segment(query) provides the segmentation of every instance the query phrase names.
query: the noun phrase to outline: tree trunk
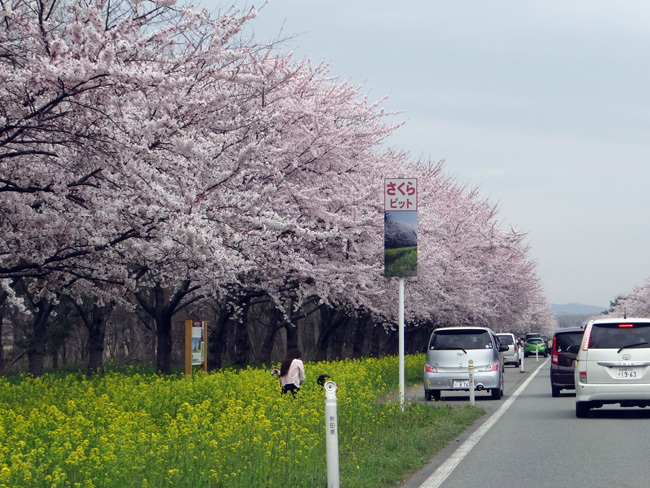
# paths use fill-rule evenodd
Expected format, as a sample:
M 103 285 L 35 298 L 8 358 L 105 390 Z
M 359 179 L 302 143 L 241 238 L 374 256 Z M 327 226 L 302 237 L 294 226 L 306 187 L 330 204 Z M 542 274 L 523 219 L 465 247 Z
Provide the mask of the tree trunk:
M 282 327 L 286 325 L 286 321 L 284 319 L 283 313 L 275 307 L 274 307 L 269 317 L 269 325 L 266 331 L 265 337 L 264 337 L 261 350 L 261 361 L 266 364 L 271 362 L 272 358 L 272 354 L 275 344 L 275 340 L 277 333 Z
M 145 347 L 148 346 L 146 350 L 145 356 L 150 363 L 154 364 L 156 360 L 157 350 L 157 338 L 155 325 L 155 321 L 152 316 L 147 313 L 143 316 L 142 314 L 136 312 L 137 319 L 143 326 L 145 328 L 148 340 Z
M 33 332 L 27 353 L 28 357 L 28 372 L 35 377 L 39 377 L 43 375 L 45 353 L 46 341 L 47 325 L 49 317 L 54 307 L 55 306 L 42 297 L 36 305 L 36 312 L 33 324 Z
M 381 353 L 382 343 L 385 333 L 383 326 L 375 324 L 372 331 L 372 338 L 370 342 L 369 351 L 369 355 L 372 357 L 379 357 Z
M 3 332 L 3 326 L 5 313 L 5 309 L 4 304 L 8 295 L 6 291 L 0 290 L 0 374 L 4 373 L 5 363 L 4 351 Z
M 227 331 L 229 319 L 229 315 L 226 313 L 222 313 L 217 315 L 217 319 L 215 325 L 210 332 L 208 338 L 208 370 L 220 370 L 222 367 L 224 346 L 227 335 Z
M 251 347 L 249 337 L 246 319 L 236 322 L 235 335 L 235 347 L 233 360 L 234 364 L 244 367 L 248 364 L 249 355 Z M 246 312 L 244 312 L 245 316 Z
M 396 329 L 395 330 L 391 330 L 382 338 L 384 339 L 381 351 L 381 355 L 397 355 L 399 351 L 398 337 L 398 333 Z
M 423 325 L 418 326 L 410 326 L 405 328 L 405 354 L 413 354 L 427 350 L 426 349 L 426 345 L 430 335 L 429 329 Z
M 5 363 L 4 354 L 3 329 L 4 313 L 3 309 L 0 305 L 0 374 L 4 374 L 4 367 Z
M 52 364 L 52 368 L 56 371 L 59 367 L 59 351 L 60 347 L 52 347 L 51 352 Z
M 336 329 L 331 333 L 329 341 L 330 357 L 327 359 L 334 360 L 340 360 L 345 358 L 344 353 L 344 348 L 346 336 L 347 327 L 342 325 L 344 322 L 347 326 L 351 322 L 352 318 L 346 317 Z
M 298 339 L 297 328 L 293 324 L 285 322 L 284 325 L 286 331 L 287 347 L 287 352 L 292 350 L 298 348 Z
M 158 340 L 158 348 L 156 362 L 157 371 L 163 374 L 171 374 L 173 345 L 172 336 L 172 315 L 167 307 L 162 307 L 156 315 L 156 328 Z
M 316 361 L 324 361 L 328 359 L 328 349 L 330 337 L 335 330 L 343 324 L 345 317 L 343 313 L 326 305 L 321 305 L 321 322 L 320 333 L 316 343 Z
M 173 349 L 172 338 L 172 318 L 174 314 L 189 304 L 202 297 L 197 296 L 192 300 L 187 301 L 181 305 L 182 300 L 192 292 L 198 289 L 198 286 L 190 287 L 191 282 L 188 280 L 184 280 L 170 298 L 166 302 L 164 290 L 160 284 L 155 284 L 148 295 L 143 292 L 136 292 L 135 296 L 142 307 L 150 316 L 154 318 L 156 325 L 156 332 L 158 341 L 157 346 L 156 367 L 158 371 L 163 374 L 170 374 L 172 365 L 172 353 Z
M 364 346 L 364 341 L 366 333 L 369 329 L 369 325 L 372 320 L 371 314 L 364 313 L 357 318 L 357 325 L 354 332 L 352 348 L 352 358 L 359 358 L 363 356 Z
M 89 339 L 87 375 L 91 376 L 98 373 L 103 373 L 103 358 L 106 329 L 106 325 L 109 317 L 116 303 L 112 302 L 101 307 L 93 304 L 89 315 L 85 310 L 80 310 L 80 314 L 88 330 Z

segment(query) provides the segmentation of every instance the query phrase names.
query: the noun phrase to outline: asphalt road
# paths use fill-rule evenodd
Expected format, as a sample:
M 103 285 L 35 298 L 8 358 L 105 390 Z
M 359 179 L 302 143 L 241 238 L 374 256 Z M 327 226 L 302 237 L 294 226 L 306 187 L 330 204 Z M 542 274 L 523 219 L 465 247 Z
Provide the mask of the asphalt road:
M 551 397 L 549 377 L 550 360 L 526 358 L 524 374 L 512 366 L 506 368 L 505 396 L 499 401 L 489 400 L 487 393 L 476 395 L 476 405 L 485 409 L 487 414 L 435 456 L 426 467 L 401 486 L 403 488 L 502 488 L 506 486 L 531 485 L 540 488 L 550 487 L 633 488 L 648 486 L 648 467 L 647 454 L 650 450 L 650 437 L 646 433 L 650 416 L 650 409 L 624 408 L 614 405 L 591 411 L 589 419 L 575 418 L 575 398 L 572 391 L 564 391 L 559 399 Z M 468 404 L 467 394 L 444 397 L 441 402 L 428 402 L 434 409 L 437 404 Z M 409 391 L 413 398 L 424 403 L 422 387 Z

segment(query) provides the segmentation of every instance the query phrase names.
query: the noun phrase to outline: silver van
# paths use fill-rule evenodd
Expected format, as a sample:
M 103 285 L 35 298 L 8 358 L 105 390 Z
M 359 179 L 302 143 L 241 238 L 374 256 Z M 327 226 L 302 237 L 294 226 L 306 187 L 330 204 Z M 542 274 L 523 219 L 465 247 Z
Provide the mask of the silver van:
M 469 391 L 469 360 L 473 360 L 475 391 L 489 390 L 493 399 L 500 399 L 503 394 L 504 386 L 503 371 L 504 361 L 502 353 L 508 350 L 508 345 L 500 343 L 493 331 L 484 327 L 451 327 L 435 329 L 430 337 L 426 352 L 426 360 L 424 370 L 424 395 L 426 400 L 440 400 L 442 391 Z

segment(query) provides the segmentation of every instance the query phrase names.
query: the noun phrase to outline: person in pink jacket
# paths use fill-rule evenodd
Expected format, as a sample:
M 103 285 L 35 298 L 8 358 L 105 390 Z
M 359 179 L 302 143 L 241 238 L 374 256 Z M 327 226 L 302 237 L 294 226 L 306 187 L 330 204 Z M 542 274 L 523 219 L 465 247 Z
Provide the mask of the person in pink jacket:
M 278 374 L 282 388 L 282 395 L 290 391 L 294 395 L 299 390 L 301 385 L 305 380 L 304 362 L 301 359 L 301 353 L 299 349 L 294 349 L 289 351 L 286 358 L 281 365 L 280 369 L 274 368 L 274 373 Z

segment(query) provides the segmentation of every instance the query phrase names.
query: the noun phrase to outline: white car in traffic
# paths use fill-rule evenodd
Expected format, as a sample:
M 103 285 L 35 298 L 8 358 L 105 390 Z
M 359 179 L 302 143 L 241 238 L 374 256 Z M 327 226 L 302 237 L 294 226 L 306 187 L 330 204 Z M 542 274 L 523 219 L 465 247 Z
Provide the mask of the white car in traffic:
M 650 318 L 627 318 L 623 317 L 592 320 L 587 324 L 576 361 L 575 375 L 576 395 L 576 416 L 582 418 L 588 416 L 590 409 L 601 407 L 606 404 L 619 404 L 623 407 L 643 407 L 650 406 Z

